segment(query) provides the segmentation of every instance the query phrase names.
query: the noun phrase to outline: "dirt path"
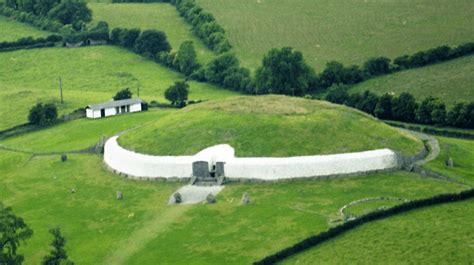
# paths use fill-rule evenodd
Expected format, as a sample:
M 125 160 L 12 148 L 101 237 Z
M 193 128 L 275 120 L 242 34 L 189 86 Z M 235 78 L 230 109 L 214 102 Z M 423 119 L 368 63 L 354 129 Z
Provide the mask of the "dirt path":
M 425 142 L 430 148 L 430 151 L 428 155 L 423 159 L 419 160 L 415 162 L 416 165 L 421 166 L 435 159 L 439 156 L 440 152 L 440 150 L 439 143 L 435 137 L 422 133 L 405 129 L 397 128 L 399 129 L 416 136 L 418 138 Z

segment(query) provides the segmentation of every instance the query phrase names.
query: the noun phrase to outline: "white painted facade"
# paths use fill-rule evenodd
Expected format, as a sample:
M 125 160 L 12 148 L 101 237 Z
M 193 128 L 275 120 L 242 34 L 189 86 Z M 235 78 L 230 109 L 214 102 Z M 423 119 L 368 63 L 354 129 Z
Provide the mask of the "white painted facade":
M 111 101 L 95 105 L 90 105 L 86 107 L 86 117 L 91 118 L 99 118 L 111 116 L 120 114 L 124 113 L 137 112 L 142 111 L 142 103 L 144 102 L 139 99 L 127 99 L 125 100 Z
M 274 180 L 283 179 L 360 173 L 378 170 L 398 168 L 398 159 L 396 153 L 389 149 L 382 149 L 362 152 L 341 154 L 275 158 L 238 158 L 234 156 L 234 149 L 228 145 L 218 145 L 204 150 L 193 156 L 154 156 L 141 154 L 124 149 L 117 142 L 118 136 L 114 136 L 107 141 L 104 148 L 104 161 L 111 168 L 121 173 L 138 177 L 148 177 L 153 178 L 158 177 L 171 178 L 169 177 L 187 178 L 192 175 L 192 163 L 196 161 L 209 161 L 210 168 L 216 162 L 225 162 L 224 168 L 225 176 L 229 178 Z

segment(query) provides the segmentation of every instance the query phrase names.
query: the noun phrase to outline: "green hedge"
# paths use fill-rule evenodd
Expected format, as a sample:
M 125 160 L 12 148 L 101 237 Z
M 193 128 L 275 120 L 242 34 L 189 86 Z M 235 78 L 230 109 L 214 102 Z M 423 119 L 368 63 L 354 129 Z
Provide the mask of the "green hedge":
M 254 263 L 255 265 L 274 264 L 287 258 L 294 255 L 309 249 L 338 236 L 348 231 L 367 223 L 379 220 L 416 209 L 422 208 L 435 205 L 465 200 L 474 198 L 474 189 L 470 189 L 459 193 L 443 194 L 424 199 L 410 201 L 393 207 L 388 209 L 375 211 L 339 225 L 319 234 L 309 237 L 293 245 L 274 254 L 268 256 Z

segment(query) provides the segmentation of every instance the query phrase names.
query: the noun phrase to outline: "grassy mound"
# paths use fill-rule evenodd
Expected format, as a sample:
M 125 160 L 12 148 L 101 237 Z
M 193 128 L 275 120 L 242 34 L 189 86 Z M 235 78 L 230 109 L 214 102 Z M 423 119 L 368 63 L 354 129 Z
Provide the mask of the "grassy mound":
M 139 84 L 141 98 L 148 101 L 155 100 L 164 102 L 164 91 L 175 82 L 185 79 L 182 75 L 133 53 L 111 46 L 98 46 L 75 49 L 57 48 L 48 48 L 0 53 L 0 65 L 9 65 L 0 71 L 0 118 L 0 130 L 5 129 L 26 122 L 29 109 L 37 102 L 50 102 L 59 103 L 58 77 L 62 77 L 63 85 L 64 104 L 58 104 L 60 114 L 66 113 L 89 104 L 103 102 L 111 99 L 116 92 L 128 86 L 136 94 L 136 89 Z M 190 86 L 190 99 L 216 99 L 235 94 L 206 83 L 189 82 Z
M 411 212 L 380 221 L 368 224 L 342 235 L 342 236 L 287 260 L 284 264 L 405 264 L 409 263 L 418 264 L 434 264 L 442 261 L 447 264 L 468 264 L 474 260 L 474 253 L 472 249 L 473 239 L 471 233 L 466 233 L 472 225 L 472 216 L 471 212 L 474 205 L 474 200 L 450 204 L 446 204 Z M 456 225 L 451 221 L 456 219 Z M 437 240 L 432 240 L 434 235 Z
M 369 90 L 380 95 L 387 93 L 394 93 L 396 96 L 403 92 L 408 92 L 414 95 L 418 100 L 422 100 L 429 95 L 439 98 L 443 102 L 450 106 L 457 102 L 463 102 L 474 101 L 474 91 L 473 87 L 474 81 L 474 56 L 469 56 L 454 60 L 421 68 L 408 70 L 368 80 L 357 85 L 352 88 L 350 92 L 361 92 Z
M 227 143 L 236 148 L 236 155 L 241 157 L 258 156 L 270 156 L 274 157 L 339 153 L 369 150 L 387 147 L 407 154 L 419 151 L 422 147 L 422 143 L 415 138 L 388 126 L 367 115 L 355 110 L 325 102 L 280 96 L 270 96 L 248 97 L 242 96 L 220 101 L 204 103 L 188 107 L 165 117 L 151 124 L 130 132 L 119 138 L 120 145 L 139 152 L 160 155 L 192 155 L 205 148 L 216 144 Z
M 328 61 L 335 60 L 348 64 L 360 64 L 371 56 L 387 56 L 392 58 L 404 54 L 409 54 L 444 44 L 454 45 L 472 40 L 474 29 L 472 25 L 472 11 L 474 6 L 472 0 L 446 1 L 418 0 L 412 1 L 377 1 L 357 0 L 353 1 L 313 0 L 241 0 L 237 1 L 221 0 L 198 0 L 197 2 L 207 11 L 211 12 L 223 27 L 238 56 L 242 59 L 244 65 L 253 68 L 259 66 L 263 56 L 269 49 L 290 46 L 302 52 L 309 63 L 320 70 Z
M 0 32 L 3 32 L 0 35 L 0 42 L 7 41 L 9 42 L 17 40 L 24 37 L 35 37 L 33 38 L 41 37 L 45 37 L 51 34 L 50 33 L 43 31 L 37 29 L 33 27 L 26 24 L 20 23 L 10 19 L 4 16 L 0 15 Z
M 127 28 L 154 29 L 163 31 L 167 34 L 168 39 L 174 50 L 178 50 L 181 43 L 188 40 L 192 40 L 198 56 L 198 60 L 202 63 L 208 62 L 214 55 L 193 33 L 190 25 L 182 19 L 174 6 L 168 3 L 125 3 L 121 4 L 101 3 L 90 3 L 87 5 L 92 9 L 94 22 L 101 21 L 106 21 L 109 25 L 111 29 L 117 27 Z

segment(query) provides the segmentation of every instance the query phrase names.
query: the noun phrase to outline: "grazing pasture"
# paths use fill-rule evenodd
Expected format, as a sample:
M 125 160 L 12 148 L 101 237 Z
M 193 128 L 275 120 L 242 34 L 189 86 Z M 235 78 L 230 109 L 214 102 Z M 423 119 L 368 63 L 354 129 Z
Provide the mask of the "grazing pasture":
M 377 264 L 381 263 L 388 264 L 403 264 L 407 263 L 424 264 L 444 263 L 449 264 L 468 264 L 474 260 L 474 254 L 472 247 L 474 240 L 471 233 L 472 229 L 472 210 L 474 206 L 474 200 L 441 205 L 417 210 L 364 225 L 346 233 L 335 239 L 290 258 L 282 264 Z
M 10 42 L 15 41 L 21 38 L 28 37 L 35 37 L 33 38 L 41 37 L 45 37 L 51 34 L 50 33 L 43 31 L 37 29 L 33 27 L 10 19 L 4 16 L 0 15 L 0 32 L 2 33 L 0 36 L 0 42 L 6 42 L 6 41 Z
M 0 102 L 2 106 L 0 110 L 0 130 L 5 129 L 26 122 L 29 109 L 37 102 L 53 102 L 57 104 L 60 114 L 68 113 L 75 109 L 87 106 L 88 104 L 104 102 L 111 99 L 116 92 L 126 87 L 130 88 L 136 96 L 138 85 L 140 89 L 140 97 L 147 101 L 156 100 L 160 102 L 165 102 L 164 91 L 175 82 L 185 79 L 180 74 L 126 50 L 111 46 L 98 46 L 73 49 L 61 48 L 48 48 L 0 53 L 0 64 L 9 66 L 0 70 Z M 189 82 L 190 86 L 189 98 L 214 100 L 227 97 L 235 93 L 205 83 Z M 64 104 L 60 104 L 59 94 L 58 77 L 62 77 Z
M 259 66 L 262 58 L 270 49 L 289 46 L 303 52 L 306 60 L 320 72 L 328 61 L 336 60 L 346 64 L 361 64 L 367 59 L 374 56 L 386 56 L 392 58 L 405 54 L 410 54 L 445 44 L 454 45 L 473 40 L 474 28 L 472 17 L 474 2 L 470 0 L 457 0 L 453 1 L 437 0 L 393 1 L 356 0 L 352 1 L 314 0 L 241 0 L 237 1 L 221 0 L 196 0 L 202 7 L 213 14 L 226 31 L 227 36 L 244 65 L 253 69 Z
M 384 196 L 399 197 L 407 199 L 422 198 L 439 193 L 459 191 L 460 186 L 417 176 L 409 173 L 395 172 L 354 178 L 313 181 L 299 181 L 275 183 L 247 184 L 237 183 L 228 185 L 217 197 L 217 205 L 202 204 L 190 206 L 167 206 L 167 199 L 182 183 L 135 181 L 125 179 L 108 172 L 103 165 L 99 155 L 68 155 L 67 162 L 61 162 L 59 155 L 30 157 L 30 155 L 0 150 L 0 192 L 3 203 L 12 206 L 14 210 L 34 231 L 33 237 L 20 247 L 19 252 L 25 254 L 25 264 L 38 264 L 49 249 L 51 238 L 47 231 L 51 227 L 59 226 L 68 240 L 67 249 L 70 258 L 78 264 L 204 264 L 208 263 L 247 264 L 313 234 L 324 230 L 341 221 L 338 211 L 340 207 L 353 201 L 368 197 Z M 243 192 L 248 192 L 251 203 L 243 207 L 240 202 Z M 123 191 L 124 199 L 120 201 L 115 198 L 117 191 Z
M 390 148 L 406 154 L 415 154 L 424 147 L 421 141 L 413 136 L 385 124 L 364 113 L 342 106 L 320 101 L 272 95 L 273 96 L 244 96 L 232 98 L 225 100 L 203 103 L 187 107 L 143 127 L 139 130 L 132 131 L 121 136 L 118 141 L 122 146 L 139 152 L 160 155 L 191 155 L 213 145 L 225 143 L 229 144 L 235 148 L 236 156 L 244 157 L 263 156 L 279 157 L 353 152 L 384 148 Z
M 93 12 L 93 22 L 101 21 L 106 21 L 111 29 L 117 27 L 128 28 L 153 29 L 160 30 L 165 32 L 172 47 L 176 52 L 183 41 L 192 40 L 198 57 L 198 61 L 204 64 L 211 60 L 214 55 L 193 33 L 191 27 L 179 14 L 174 6 L 168 3 L 116 3 L 112 4 L 108 3 L 88 3 Z
M 364 92 L 366 89 L 380 95 L 387 93 L 392 93 L 398 96 L 401 92 L 410 92 L 417 100 L 421 101 L 428 96 L 438 97 L 440 101 L 445 103 L 450 107 L 457 102 L 467 102 L 474 101 L 474 56 L 467 56 L 455 60 L 414 69 L 407 70 L 371 79 L 358 84 L 351 88 L 350 92 Z

